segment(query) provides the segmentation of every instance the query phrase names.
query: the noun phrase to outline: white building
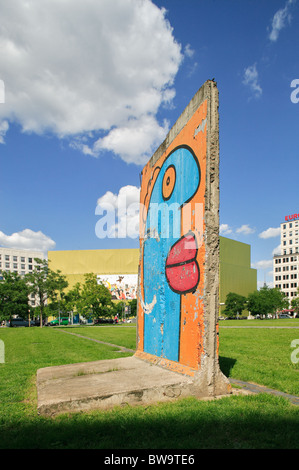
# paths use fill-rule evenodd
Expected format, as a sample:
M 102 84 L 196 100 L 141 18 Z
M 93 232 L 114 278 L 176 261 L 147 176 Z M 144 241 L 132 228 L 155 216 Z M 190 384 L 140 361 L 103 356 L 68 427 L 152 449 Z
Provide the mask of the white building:
M 29 273 L 33 271 L 36 264 L 34 258 L 44 259 L 43 253 L 39 251 L 23 250 L 15 249 L 0 247 L 0 281 L 2 278 L 2 272 L 6 271 L 10 271 L 18 274 L 22 276 Z M 36 305 L 36 300 L 33 295 L 31 299 L 30 297 L 30 302 L 32 306 Z
M 275 255 L 273 259 L 273 265 L 274 287 L 278 287 L 283 292 L 284 292 L 291 302 L 292 299 L 298 295 L 299 279 L 299 214 L 295 214 L 292 216 L 286 216 L 284 221 L 281 225 L 281 255 Z

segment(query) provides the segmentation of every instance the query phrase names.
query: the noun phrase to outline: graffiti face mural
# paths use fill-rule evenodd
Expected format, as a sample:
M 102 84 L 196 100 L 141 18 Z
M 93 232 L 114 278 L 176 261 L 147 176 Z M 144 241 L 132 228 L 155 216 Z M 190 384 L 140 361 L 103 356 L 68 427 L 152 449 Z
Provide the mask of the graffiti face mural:
M 145 235 L 143 245 L 143 266 L 147 266 L 143 274 L 143 290 L 144 294 L 143 303 L 145 308 L 144 329 L 144 351 L 148 353 L 175 361 L 179 359 L 180 312 L 181 308 L 180 296 L 196 290 L 200 277 L 200 270 L 196 259 L 197 253 L 197 242 L 195 236 L 191 231 L 181 236 L 182 212 L 182 207 L 188 203 L 197 191 L 200 184 L 201 176 L 200 165 L 192 149 L 186 146 L 180 146 L 172 151 L 167 157 L 161 168 L 157 168 L 157 176 L 149 196 L 149 201 L 145 226 Z
M 166 138 L 142 171 L 140 227 L 140 254 L 138 284 L 137 349 L 135 356 L 141 359 L 194 378 L 197 392 L 206 397 L 228 391 L 229 383 L 220 370 L 218 359 L 217 319 L 219 306 L 219 140 L 218 91 L 215 81 L 207 81 L 196 94 L 168 134 Z
M 204 327 L 203 314 L 204 276 L 205 272 L 204 215 L 204 203 L 206 188 L 207 116 L 207 100 L 204 100 L 169 146 L 146 165 L 142 173 L 141 202 L 143 209 L 140 222 L 140 258 L 138 292 L 139 297 L 137 356 L 147 359 L 161 358 L 172 363 L 178 363 L 190 368 L 198 369 L 202 352 Z

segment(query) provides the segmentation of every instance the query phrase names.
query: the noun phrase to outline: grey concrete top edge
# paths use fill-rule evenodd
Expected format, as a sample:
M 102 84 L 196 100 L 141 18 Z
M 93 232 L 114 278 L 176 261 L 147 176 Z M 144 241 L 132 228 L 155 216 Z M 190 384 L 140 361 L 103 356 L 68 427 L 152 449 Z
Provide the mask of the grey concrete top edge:
M 205 99 L 211 97 L 213 87 L 217 89 L 217 83 L 213 80 L 207 80 L 201 87 L 193 97 L 176 122 L 170 130 L 167 135 L 163 142 L 156 151 L 151 158 L 149 163 L 152 168 L 158 160 L 175 138 L 185 126 L 189 120 Z

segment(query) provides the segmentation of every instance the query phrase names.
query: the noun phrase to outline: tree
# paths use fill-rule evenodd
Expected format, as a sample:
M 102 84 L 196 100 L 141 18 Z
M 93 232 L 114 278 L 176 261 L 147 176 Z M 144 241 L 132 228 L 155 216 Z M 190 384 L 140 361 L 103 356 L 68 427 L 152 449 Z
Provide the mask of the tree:
M 0 281 L 0 320 L 11 320 L 12 316 L 15 315 L 24 318 L 29 314 L 29 304 L 28 297 L 29 293 L 27 285 L 25 279 L 16 273 L 10 272 L 3 272 L 3 280 Z
M 274 314 L 277 310 L 281 310 L 288 307 L 288 301 L 284 293 L 277 288 L 269 288 L 268 286 L 264 286 L 258 291 L 249 294 L 247 303 L 248 309 L 253 315 L 267 316 L 267 314 Z
M 228 293 L 226 298 L 225 307 L 224 313 L 229 316 L 232 317 L 236 317 L 238 314 L 241 315 L 243 310 L 246 308 L 246 303 L 247 299 L 243 296 L 236 293 Z
M 48 299 L 53 302 L 57 302 L 62 299 L 63 291 L 68 285 L 65 277 L 59 270 L 55 271 L 51 270 L 48 265 L 48 261 L 37 258 L 35 258 L 36 265 L 34 271 L 26 275 L 26 279 L 29 290 L 29 292 L 38 298 L 40 315 L 40 325 L 42 328 L 43 320 Z
M 278 288 L 271 288 L 273 289 L 269 289 L 270 293 L 270 302 L 271 308 L 270 313 L 274 314 L 278 311 L 289 308 L 289 301 L 285 294 Z
M 68 283 L 65 276 L 61 274 L 61 270 L 53 271 L 48 268 L 48 281 L 49 287 L 48 298 L 50 301 L 48 304 L 49 310 L 56 312 L 56 317 L 58 312 L 59 314 L 65 310 L 64 307 L 65 303 L 64 298 L 65 300 L 65 294 L 64 290 L 68 287 Z
M 80 307 L 79 305 L 81 298 L 81 291 L 82 287 L 80 283 L 78 281 L 73 287 L 73 288 L 68 291 L 64 296 L 63 301 L 62 308 L 64 312 L 70 312 L 79 311 Z
M 107 317 L 112 316 L 114 312 L 111 293 L 102 283 L 98 283 L 97 280 L 96 275 L 92 273 L 87 273 L 89 274 L 85 274 L 85 281 L 83 285 L 81 293 L 81 297 L 77 305 L 80 314 L 86 318 L 98 318 L 101 316 Z
M 134 318 L 137 314 L 137 299 L 133 299 L 129 301 L 129 305 L 131 306 L 131 316 L 134 316 Z
M 118 316 L 118 318 L 122 318 L 124 313 L 124 310 L 126 306 L 126 302 L 122 301 L 117 301 L 119 302 L 113 302 L 113 314 Z
M 295 312 L 296 312 L 296 313 L 298 317 L 299 311 L 299 287 L 297 291 L 298 292 L 297 297 L 293 298 L 291 302 L 291 305 Z

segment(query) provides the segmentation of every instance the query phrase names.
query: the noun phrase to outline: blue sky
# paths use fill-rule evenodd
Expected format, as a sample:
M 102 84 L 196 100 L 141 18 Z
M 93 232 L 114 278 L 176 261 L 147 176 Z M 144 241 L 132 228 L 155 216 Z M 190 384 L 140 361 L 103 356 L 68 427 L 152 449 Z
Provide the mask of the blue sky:
M 299 92 L 290 85 L 298 78 L 299 2 L 295 0 L 87 0 L 33 0 L 28 4 L 20 0 L 0 0 L 1 23 L 0 30 L 0 79 L 5 89 L 0 88 L 0 246 L 61 250 L 120 248 L 139 247 L 137 238 L 99 238 L 95 230 L 99 217 L 95 207 L 104 203 L 116 206 L 125 196 L 129 202 L 137 201 L 141 170 L 201 85 L 208 79 L 216 78 L 220 94 L 220 222 L 223 235 L 251 245 L 252 266 L 258 268 L 258 283 L 272 282 L 272 256 L 280 241 L 278 229 L 285 216 L 299 212 L 296 178 L 298 171 L 298 138 Z

